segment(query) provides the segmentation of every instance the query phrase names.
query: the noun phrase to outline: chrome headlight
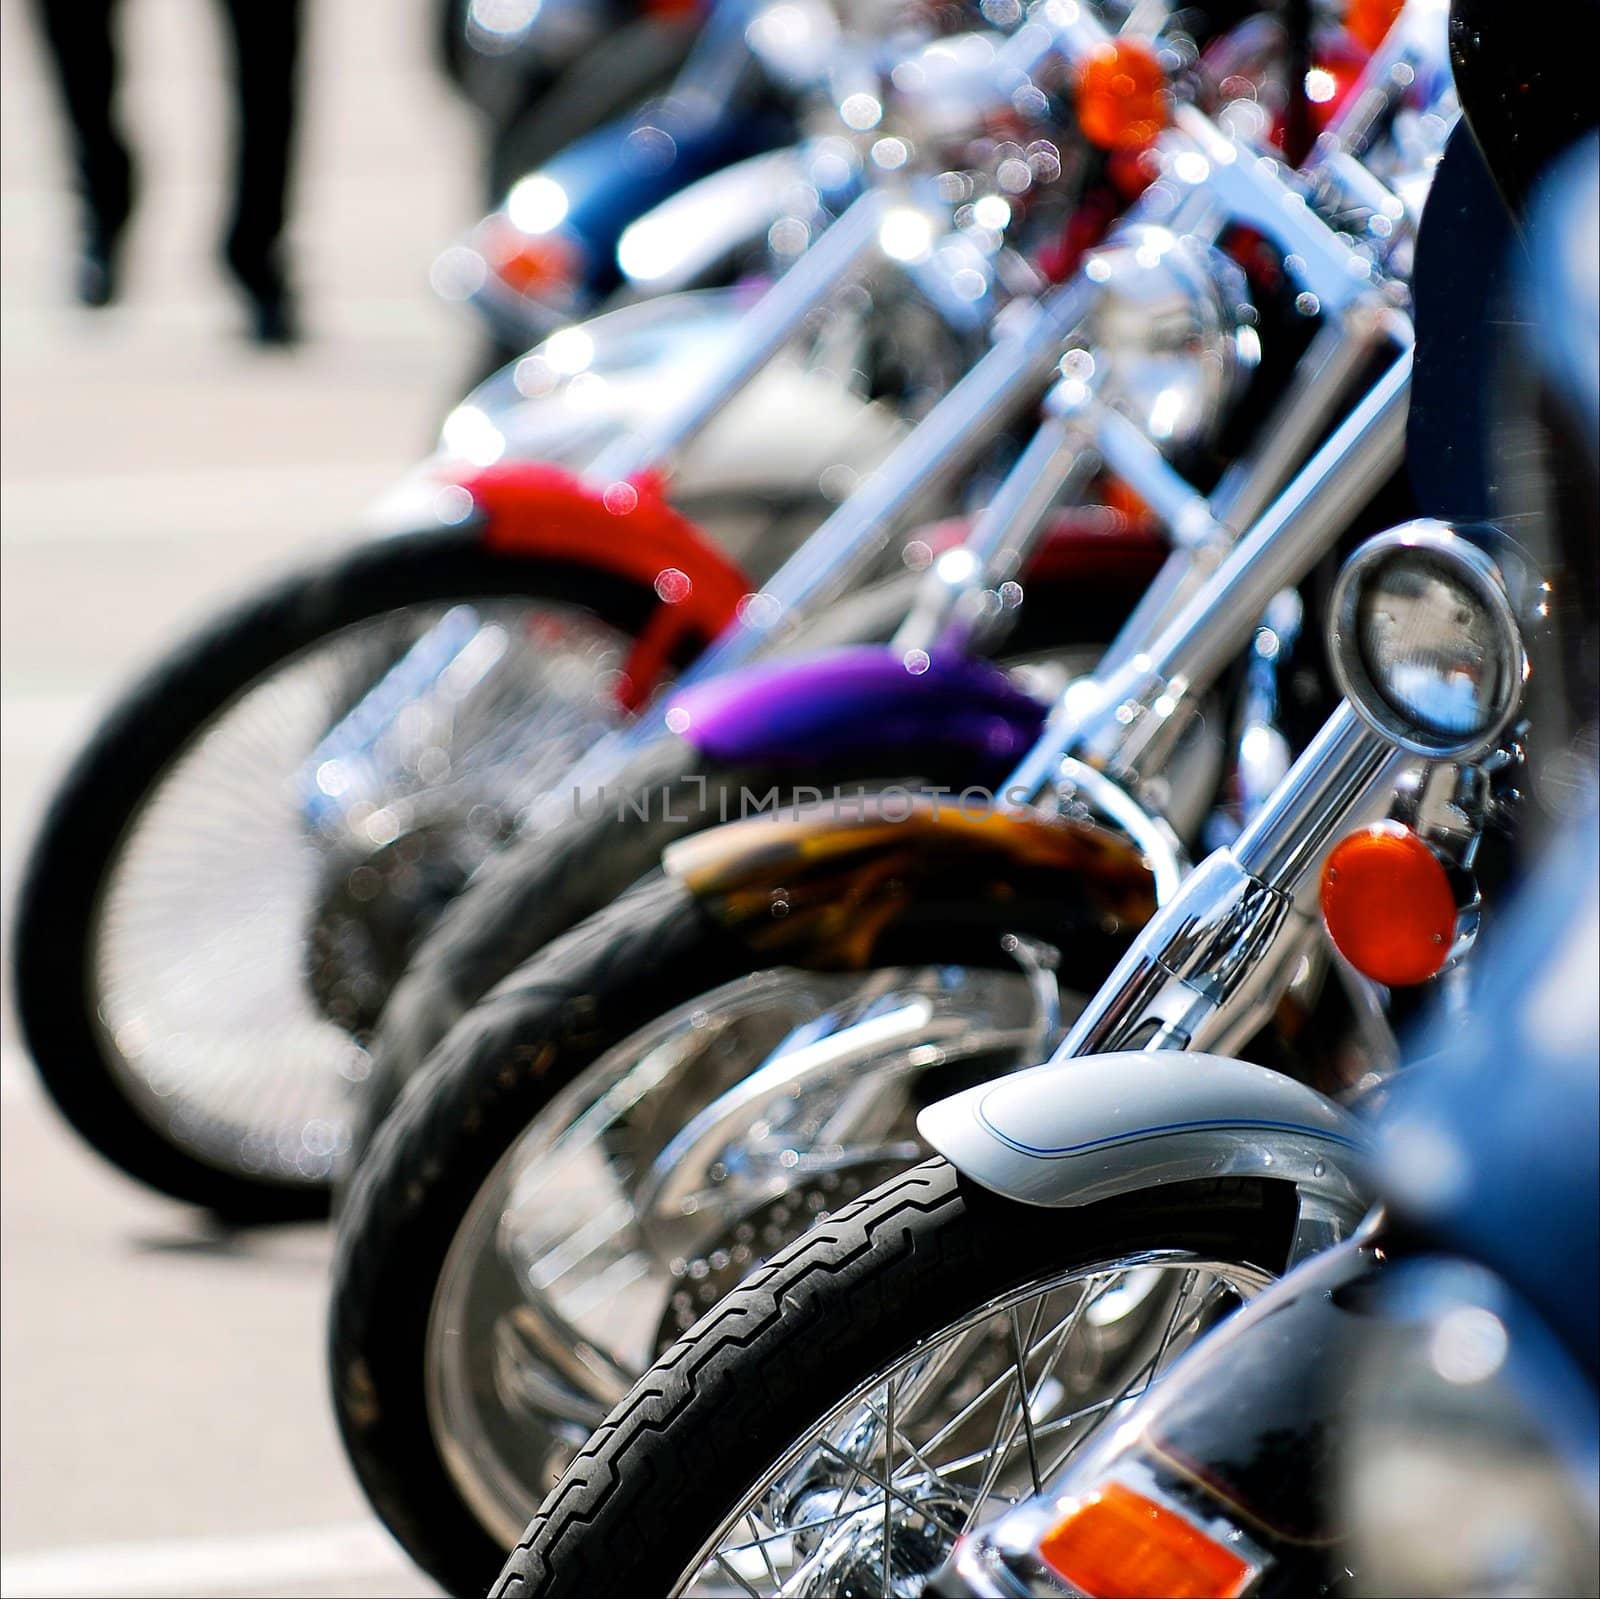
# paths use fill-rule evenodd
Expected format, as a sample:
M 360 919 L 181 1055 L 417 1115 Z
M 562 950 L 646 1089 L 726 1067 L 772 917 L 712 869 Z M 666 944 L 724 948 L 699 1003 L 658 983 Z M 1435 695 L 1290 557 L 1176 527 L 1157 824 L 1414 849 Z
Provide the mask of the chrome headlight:
M 1330 646 L 1333 668 L 1341 690 L 1364 720 L 1403 748 L 1434 758 L 1455 758 L 1484 750 L 1504 730 L 1520 704 L 1527 663 L 1519 624 L 1499 569 L 1492 559 L 1445 524 L 1422 519 L 1369 540 L 1346 564 L 1334 589 Z
M 1260 357 L 1253 310 L 1242 274 L 1222 253 L 1156 226 L 1143 225 L 1126 229 L 1112 242 L 1092 252 L 1083 269 L 1097 291 L 1082 333 L 1100 374 L 1098 392 L 1169 453 L 1203 442 L 1216 432 L 1241 381 Z

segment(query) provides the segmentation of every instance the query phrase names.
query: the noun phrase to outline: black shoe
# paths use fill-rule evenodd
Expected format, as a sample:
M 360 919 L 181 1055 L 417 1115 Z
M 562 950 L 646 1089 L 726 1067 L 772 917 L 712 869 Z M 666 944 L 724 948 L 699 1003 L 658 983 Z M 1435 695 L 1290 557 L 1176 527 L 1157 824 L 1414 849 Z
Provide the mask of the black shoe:
M 249 312 L 249 329 L 252 340 L 261 346 L 283 348 L 299 343 L 301 336 L 297 303 L 276 250 L 263 257 L 252 252 L 247 256 L 231 237 L 223 251 L 225 264 L 246 300 Z
M 302 335 L 295 298 L 288 290 L 281 287 L 267 293 L 250 295 L 250 336 L 255 343 L 265 347 L 288 348 L 300 343 Z
M 104 308 L 116 299 L 120 289 L 121 243 L 129 213 L 124 205 L 113 212 L 103 207 L 90 208 L 86 212 L 81 236 L 82 242 L 75 266 L 74 292 L 79 303 L 88 308 Z
M 118 276 L 111 252 L 88 244 L 81 250 L 76 263 L 75 292 L 78 302 L 85 307 L 99 309 L 111 304 L 118 292 Z
M 92 177 L 80 187 L 80 248 L 75 264 L 73 291 L 78 302 L 87 308 L 104 308 L 120 295 L 122 244 L 133 210 L 136 185 L 133 164 L 126 147 L 118 139 L 100 153 Z

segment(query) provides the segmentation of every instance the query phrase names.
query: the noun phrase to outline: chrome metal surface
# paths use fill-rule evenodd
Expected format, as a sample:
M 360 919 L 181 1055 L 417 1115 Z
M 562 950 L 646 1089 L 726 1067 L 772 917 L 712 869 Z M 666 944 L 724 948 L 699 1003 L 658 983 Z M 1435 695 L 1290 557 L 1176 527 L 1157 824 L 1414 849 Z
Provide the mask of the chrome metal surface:
M 1115 229 L 1108 241 L 1088 254 L 1081 270 L 1097 290 L 1081 335 L 1085 356 L 1090 353 L 1097 395 L 1131 422 L 1166 455 L 1194 448 L 1216 434 L 1260 351 L 1254 325 L 1256 314 L 1242 273 L 1232 261 L 1206 243 L 1205 231 L 1180 234 L 1143 220 L 1138 209 Z
M 1210 855 L 1148 925 L 1080 1015 L 1055 1059 L 1123 1049 L 1207 1049 L 1226 1054 L 1256 1032 L 1279 1001 L 1317 925 L 1303 903 L 1318 863 L 1341 830 L 1386 807 L 1396 774 L 1409 760 L 1342 704 L 1232 846 Z
M 1368 811 L 1391 795 L 1398 777 L 1416 763 L 1392 742 L 1365 725 L 1346 702 L 1338 706 L 1270 798 L 1257 812 L 1230 848 L 1242 869 L 1284 893 L 1297 893 L 1312 876 L 1337 835 L 1365 818 Z
M 1071 415 L 1047 415 L 977 519 L 964 543 L 935 559 L 922 579 L 913 606 L 891 643 L 899 650 L 963 649 L 978 641 L 1000 612 L 999 585 L 1015 576 L 1051 508 L 1069 491 L 1085 482 L 1096 464 L 1084 425 Z
M 675 1595 L 825 1596 L 848 1593 L 917 1595 L 963 1533 L 1039 1488 L 1099 1427 L 1112 1424 L 1204 1331 L 1265 1288 L 1271 1277 L 1258 1269 L 1165 1250 L 1104 1260 L 1091 1267 L 1047 1274 L 1001 1299 L 952 1317 L 951 1325 L 870 1378 L 824 1416 L 747 1489 L 670 1591 Z
M 1037 997 L 1025 974 L 923 969 L 834 977 L 783 969 L 739 981 L 676 1010 L 607 1053 L 549 1102 L 503 1158 L 462 1219 L 433 1298 L 425 1379 L 434 1431 L 456 1487 L 488 1530 L 509 1547 L 577 1449 L 638 1372 L 745 1273 L 815 1219 L 923 1156 L 914 1128 L 917 1081 L 931 1071 L 983 1079 L 1013 1069 L 1039 1045 Z
M 1442 522 L 1420 519 L 1367 540 L 1342 568 L 1331 599 L 1330 658 L 1338 684 L 1362 719 L 1402 748 L 1437 759 L 1460 759 L 1490 749 L 1517 713 L 1528 667 L 1520 627 L 1498 566 L 1489 555 Z
M 472 636 L 495 643 L 469 693 L 449 703 L 422 702 L 372 746 L 372 779 L 363 783 L 331 759 L 316 770 L 329 814 L 311 825 L 295 775 L 330 727 L 388 665 L 441 626 L 446 606 L 418 607 L 340 632 L 257 684 L 201 729 L 132 817 L 107 877 L 94 931 L 90 999 L 106 1056 L 141 1112 L 174 1141 L 222 1167 L 289 1181 L 326 1182 L 348 1146 L 349 1094 L 367 1070 L 365 1055 L 346 1030 L 384 964 L 385 930 L 430 911 L 430 895 L 459 880 L 490 850 L 528 792 L 553 783 L 579 753 L 622 718 L 608 687 L 627 655 L 627 640 L 577 610 L 495 598 L 456 606 Z
M 996 343 L 942 399 L 906 439 L 747 604 L 741 625 L 723 636 L 689 670 L 694 681 L 716 674 L 793 637 L 808 609 L 830 601 L 877 552 L 918 502 L 963 472 L 987 449 L 995 433 L 1043 391 L 1069 332 L 1081 321 L 1091 287 L 1076 279 L 1005 321 Z
M 1137 776 L 1158 770 L 1192 710 L 1195 687 L 1209 685 L 1244 645 L 1276 592 L 1296 584 L 1401 462 L 1413 356 L 1404 353 L 1155 641 L 1110 676 L 1092 707 L 1060 724 L 1053 752 L 1044 740 L 1012 781 L 1035 791 L 1050 778 L 1051 758 L 1070 752 L 1113 771 Z
M 685 187 L 631 223 L 617 239 L 617 265 L 632 291 L 653 296 L 693 289 L 712 268 L 733 258 L 736 251 L 764 242 L 772 225 L 787 212 L 788 197 L 805 178 L 804 149 L 790 147 L 747 158 Z
M 1299 178 L 1286 176 L 1280 163 L 1234 142 L 1194 106 L 1180 105 L 1174 111 L 1176 134 L 1167 141 L 1176 149 L 1186 140 L 1196 160 L 1182 167 L 1198 190 L 1204 184 L 1209 203 L 1222 209 L 1232 222 L 1259 230 L 1284 250 L 1286 270 L 1303 291 L 1315 296 L 1318 309 L 1335 315 L 1345 311 L 1382 279 L 1375 262 L 1354 249 L 1350 240 L 1327 226 L 1305 203 Z
M 1098 408 L 1094 420 L 1094 439 L 1097 452 L 1106 469 L 1122 480 L 1164 524 L 1174 544 L 1195 550 L 1217 540 L 1231 545 L 1232 533 L 1216 518 L 1206 497 L 1196 490 L 1170 463 L 1160 447 L 1141 428 L 1117 411 Z
M 880 233 L 901 209 L 919 218 L 932 236 L 934 221 L 920 211 L 911 211 L 912 201 L 878 188 L 862 195 L 766 292 L 740 322 L 738 332 L 703 383 L 677 409 L 644 432 L 618 441 L 598 458 L 589 471 L 595 482 L 608 483 L 646 469 L 669 470 L 673 461 L 729 402 L 799 330 L 807 317 L 875 260 L 881 260 Z
M 1093 767 L 1068 757 L 1062 760 L 1058 768 L 1059 799 L 1070 815 L 1078 806 L 1104 820 L 1133 841 L 1143 853 L 1154 880 L 1157 903 L 1163 906 L 1173 898 L 1192 865 L 1181 841 L 1165 818 L 1144 806 L 1117 783 Z
M 1226 471 L 1211 496 L 1211 516 L 1235 530 L 1246 529 L 1263 514 L 1348 399 L 1357 378 L 1386 342 L 1398 353 L 1413 347 L 1414 332 L 1409 318 L 1376 294 L 1356 300 L 1341 317 L 1326 319 L 1244 455 Z

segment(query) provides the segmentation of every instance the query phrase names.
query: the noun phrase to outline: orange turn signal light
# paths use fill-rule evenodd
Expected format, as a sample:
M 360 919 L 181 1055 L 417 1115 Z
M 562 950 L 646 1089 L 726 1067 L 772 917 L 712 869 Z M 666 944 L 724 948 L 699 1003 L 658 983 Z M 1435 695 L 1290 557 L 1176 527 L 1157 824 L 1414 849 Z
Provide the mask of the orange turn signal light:
M 1448 959 L 1455 937 L 1457 910 L 1455 895 L 1444 865 L 1424 841 L 1401 824 L 1388 820 L 1366 827 L 1342 840 L 1328 855 L 1321 881 L 1321 909 L 1328 933 L 1341 954 L 1362 974 L 1389 987 L 1419 984 L 1436 975 Z
M 486 228 L 482 243 L 484 258 L 495 274 L 518 295 L 533 295 L 567 288 L 578 279 L 581 265 L 576 247 L 558 233 L 527 234 L 506 219 L 494 218 L 494 226 Z
M 1113 1480 L 1077 1501 L 1064 1519 L 1048 1532 L 1038 1547 L 1041 1559 L 1079 1591 L 1096 1599 L 1141 1599 L 1157 1594 L 1173 1599 L 1232 1599 L 1243 1593 L 1256 1568 L 1181 1515 Z
M 1076 89 L 1076 113 L 1082 133 L 1094 144 L 1106 150 L 1139 150 L 1149 145 L 1171 119 L 1166 75 L 1151 47 L 1143 41 L 1130 38 L 1107 42 L 1089 56 L 1079 68 Z

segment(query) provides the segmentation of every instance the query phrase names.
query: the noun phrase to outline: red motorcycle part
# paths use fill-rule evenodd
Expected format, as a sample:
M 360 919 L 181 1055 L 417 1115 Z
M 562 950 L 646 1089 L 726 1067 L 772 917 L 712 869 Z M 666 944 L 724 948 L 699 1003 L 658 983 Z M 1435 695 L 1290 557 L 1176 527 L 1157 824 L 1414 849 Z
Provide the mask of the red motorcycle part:
M 461 481 L 485 518 L 482 537 L 489 548 L 591 565 L 653 587 L 660 604 L 633 645 L 618 692 L 619 701 L 630 711 L 647 701 L 669 664 L 694 634 L 706 644 L 736 618 L 739 604 L 756 586 L 698 527 L 667 504 L 654 477 L 644 473 L 600 488 L 559 467 L 535 463 L 506 463 L 486 468 Z

